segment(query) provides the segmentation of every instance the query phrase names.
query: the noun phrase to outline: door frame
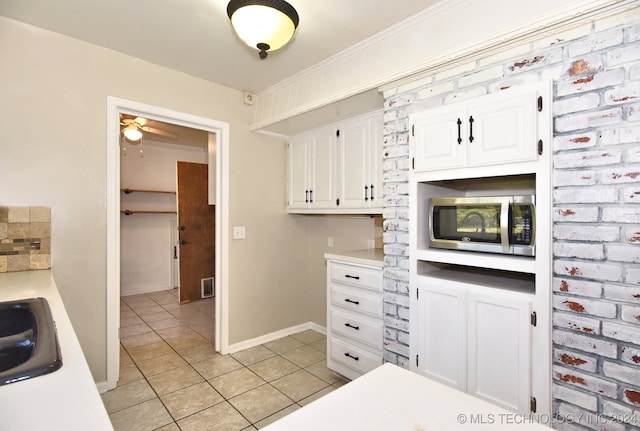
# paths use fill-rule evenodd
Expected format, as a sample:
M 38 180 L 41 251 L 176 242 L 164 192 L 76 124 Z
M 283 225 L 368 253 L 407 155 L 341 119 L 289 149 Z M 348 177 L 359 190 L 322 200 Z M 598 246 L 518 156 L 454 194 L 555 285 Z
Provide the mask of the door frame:
M 107 129 L 106 150 L 107 154 L 106 191 L 107 250 L 106 293 L 107 318 L 106 349 L 107 362 L 106 373 L 106 391 L 116 387 L 119 375 L 120 337 L 120 171 L 120 114 L 125 113 L 164 122 L 202 130 L 215 134 L 215 154 L 209 145 L 208 158 L 209 167 L 215 162 L 216 215 L 215 240 L 216 255 L 215 282 L 215 350 L 226 355 L 229 346 L 228 313 L 229 236 L 227 227 L 229 226 L 229 127 L 228 123 L 111 96 L 107 96 Z

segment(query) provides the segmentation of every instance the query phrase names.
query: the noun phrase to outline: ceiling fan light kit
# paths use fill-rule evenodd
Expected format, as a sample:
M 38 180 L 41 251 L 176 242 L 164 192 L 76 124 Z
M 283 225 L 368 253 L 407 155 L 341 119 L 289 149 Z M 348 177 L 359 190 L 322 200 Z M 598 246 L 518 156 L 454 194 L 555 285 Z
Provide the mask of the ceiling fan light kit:
M 292 37 L 299 23 L 299 17 L 295 8 L 285 1 L 281 0 L 231 0 L 227 7 L 227 13 L 234 29 L 241 40 L 251 47 L 259 51 L 259 57 L 264 60 L 268 55 L 267 51 L 274 51 L 286 45 Z
M 124 128 L 123 131 L 124 136 L 130 141 L 137 141 L 141 139 L 143 135 L 139 128 L 136 124 L 131 123 Z

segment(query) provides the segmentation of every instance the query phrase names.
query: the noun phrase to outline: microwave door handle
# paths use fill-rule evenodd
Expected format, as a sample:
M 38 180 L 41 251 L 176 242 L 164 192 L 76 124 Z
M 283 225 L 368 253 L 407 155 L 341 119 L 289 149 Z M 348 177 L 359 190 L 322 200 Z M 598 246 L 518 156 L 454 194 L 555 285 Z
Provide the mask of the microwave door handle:
M 510 254 L 511 252 L 509 229 L 510 222 L 509 217 L 509 208 L 511 204 L 511 198 L 505 198 L 501 200 L 500 226 L 501 236 L 501 242 L 502 248 L 504 253 Z

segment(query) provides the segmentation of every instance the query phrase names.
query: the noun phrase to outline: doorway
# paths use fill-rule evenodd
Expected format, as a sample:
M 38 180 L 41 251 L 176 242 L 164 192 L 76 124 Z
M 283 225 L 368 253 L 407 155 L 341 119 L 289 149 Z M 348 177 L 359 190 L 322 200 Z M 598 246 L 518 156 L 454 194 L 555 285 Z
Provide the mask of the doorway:
M 223 354 L 228 351 L 228 288 L 227 283 L 229 263 L 227 258 L 229 246 L 228 228 L 229 224 L 228 173 L 229 124 L 227 123 L 131 101 L 108 96 L 107 129 L 107 182 L 106 186 L 107 210 L 107 342 L 106 350 L 107 362 L 107 373 L 106 391 L 115 388 L 118 382 L 120 343 L 119 331 L 120 311 L 120 131 L 120 114 L 126 114 L 205 131 L 212 137 L 208 143 L 209 164 L 210 168 L 208 174 L 209 184 L 215 185 L 213 196 L 209 203 L 216 206 L 215 223 L 215 263 L 214 288 L 216 299 L 215 324 L 215 350 Z

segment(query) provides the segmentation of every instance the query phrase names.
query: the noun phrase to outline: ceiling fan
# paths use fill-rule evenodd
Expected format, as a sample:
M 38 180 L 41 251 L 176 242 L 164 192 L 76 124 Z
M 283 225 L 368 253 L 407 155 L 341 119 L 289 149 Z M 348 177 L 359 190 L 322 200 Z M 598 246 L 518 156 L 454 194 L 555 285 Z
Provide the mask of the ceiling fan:
M 129 142 L 136 143 L 141 140 L 144 132 L 157 135 L 174 140 L 178 139 L 179 135 L 168 131 L 157 128 L 147 126 L 150 120 L 140 117 L 136 117 L 121 115 L 121 132 Z

